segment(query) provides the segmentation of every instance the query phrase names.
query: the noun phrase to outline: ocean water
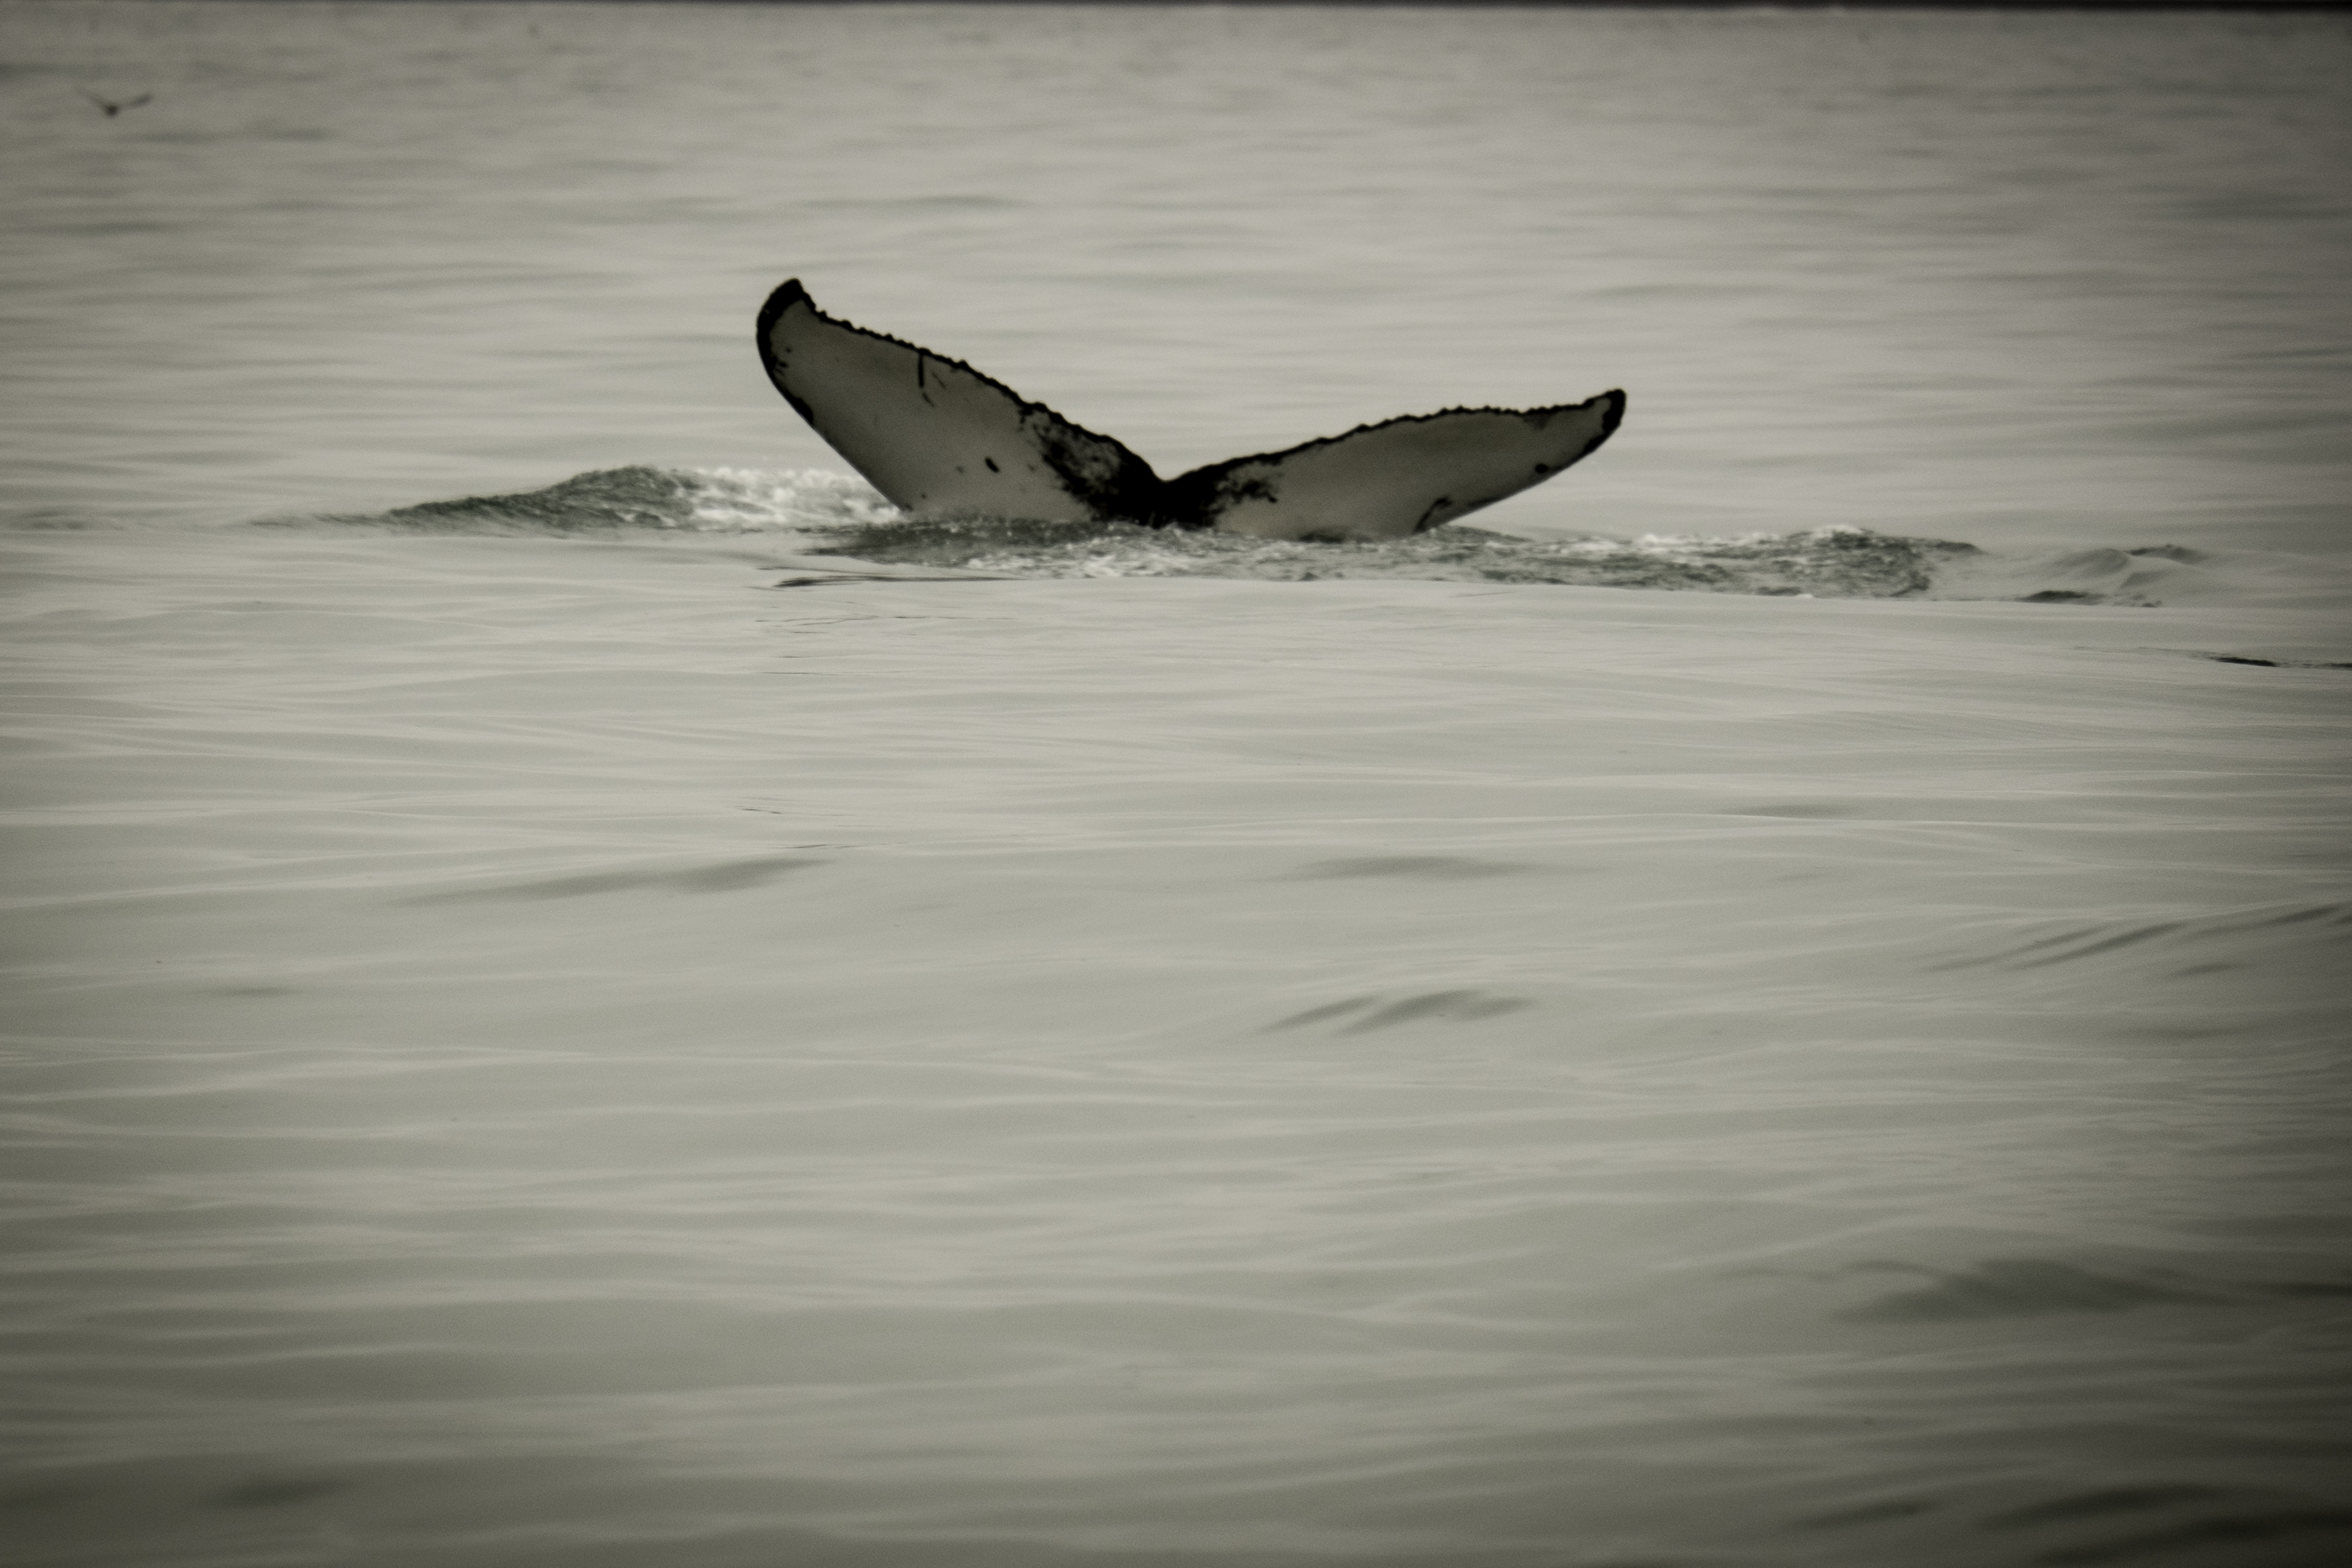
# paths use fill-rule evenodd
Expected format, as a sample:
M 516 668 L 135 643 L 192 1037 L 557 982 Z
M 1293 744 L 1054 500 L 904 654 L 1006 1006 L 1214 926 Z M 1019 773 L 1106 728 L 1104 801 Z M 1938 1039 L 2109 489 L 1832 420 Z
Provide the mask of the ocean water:
M 2332 1564 L 2352 1542 L 2348 732 L 2352 655 L 2352 23 L 2338 16 L 271 4 L 0 6 L 0 545 L 8 661 L 0 1534 L 25 1564 L 1280 1568 Z M 752 313 L 787 275 L 835 313 L 970 362 L 1172 471 L 1408 412 L 1631 394 L 1624 428 L 1574 471 L 1456 526 L 1393 545 L 1302 544 L 896 514 L 774 396 L 751 347 Z

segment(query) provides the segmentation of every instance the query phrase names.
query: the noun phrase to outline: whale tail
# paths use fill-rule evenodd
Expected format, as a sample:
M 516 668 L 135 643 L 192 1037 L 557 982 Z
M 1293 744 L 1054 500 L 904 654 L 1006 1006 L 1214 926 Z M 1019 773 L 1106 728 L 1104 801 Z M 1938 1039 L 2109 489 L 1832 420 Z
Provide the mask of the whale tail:
M 1547 479 L 1597 449 L 1622 421 L 1625 394 L 1614 390 L 1581 403 L 1532 410 L 1461 409 L 1396 418 L 1276 452 L 1229 459 L 1165 480 L 1118 440 L 1087 430 L 963 363 L 824 315 L 795 279 L 774 290 L 758 317 L 758 348 L 772 383 L 816 432 L 893 503 L 914 515 L 971 513 L 1063 521 L 1126 521 L 1154 526 L 1215 529 L 1265 538 L 1399 538 L 1444 523 Z

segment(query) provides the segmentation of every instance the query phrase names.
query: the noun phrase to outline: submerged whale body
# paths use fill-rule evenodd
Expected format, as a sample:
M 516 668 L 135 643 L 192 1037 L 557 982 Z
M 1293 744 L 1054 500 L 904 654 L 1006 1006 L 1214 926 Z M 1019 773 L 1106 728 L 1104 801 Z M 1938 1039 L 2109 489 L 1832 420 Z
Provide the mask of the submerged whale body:
M 795 279 L 772 294 L 758 318 L 758 348 L 772 382 L 813 428 L 893 504 L 916 516 L 977 514 L 1057 521 L 1127 521 L 1159 527 L 1215 530 L 1263 538 L 1398 539 L 1443 524 L 1548 479 L 1600 447 L 1621 423 L 1626 395 L 1613 390 L 1581 403 L 1531 410 L 1460 409 L 1392 419 L 1269 454 L 1236 458 L 1166 479 L 1117 440 L 1088 431 L 961 362 L 824 315 Z

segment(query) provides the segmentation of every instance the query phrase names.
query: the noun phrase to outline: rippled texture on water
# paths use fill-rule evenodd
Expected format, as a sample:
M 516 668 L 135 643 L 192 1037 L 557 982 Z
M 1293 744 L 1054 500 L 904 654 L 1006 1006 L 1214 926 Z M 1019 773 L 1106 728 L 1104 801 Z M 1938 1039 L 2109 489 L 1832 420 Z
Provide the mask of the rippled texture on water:
M 2334 1563 L 2347 1548 L 2347 26 L 2332 17 L 218 5 L 0 7 L 8 682 L 5 1539 L 26 1563 L 892 1568 Z M 1449 403 L 1539 404 L 1627 385 L 1629 423 L 1591 462 L 1458 528 L 1391 547 L 1307 545 L 898 518 L 781 405 L 750 352 L 751 310 L 790 272 L 845 315 L 965 358 L 1173 468 Z M 156 99 L 108 120 L 71 89 Z

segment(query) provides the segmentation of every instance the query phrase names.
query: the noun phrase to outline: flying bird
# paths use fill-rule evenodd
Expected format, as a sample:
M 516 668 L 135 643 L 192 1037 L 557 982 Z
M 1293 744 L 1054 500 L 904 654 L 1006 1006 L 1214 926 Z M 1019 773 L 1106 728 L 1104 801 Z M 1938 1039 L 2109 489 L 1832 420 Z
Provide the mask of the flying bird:
M 79 93 L 101 110 L 106 116 L 110 118 L 119 115 L 123 110 L 139 107 L 151 101 L 154 95 L 152 91 L 144 92 L 136 97 L 120 102 L 109 100 L 85 89 L 77 88 Z

